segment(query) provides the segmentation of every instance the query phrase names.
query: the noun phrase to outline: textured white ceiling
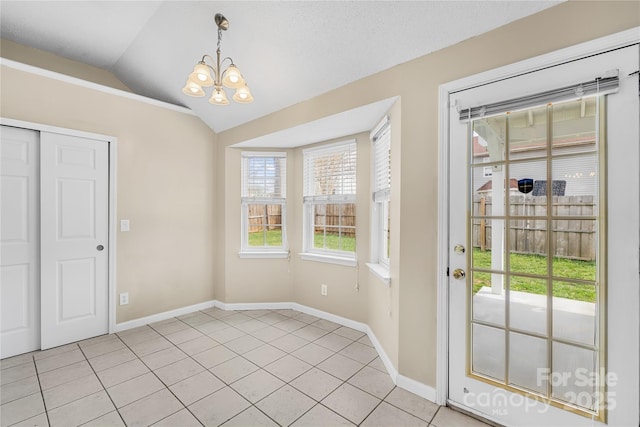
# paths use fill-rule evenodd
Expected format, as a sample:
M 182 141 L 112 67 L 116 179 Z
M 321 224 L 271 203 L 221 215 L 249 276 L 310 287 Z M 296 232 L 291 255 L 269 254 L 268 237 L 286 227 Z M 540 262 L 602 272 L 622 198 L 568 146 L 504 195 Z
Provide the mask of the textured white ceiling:
M 190 108 L 217 133 L 316 96 L 364 77 L 443 48 L 555 5 L 558 1 L 275 1 L 14 1 L 1 0 L 0 5 L 0 35 L 4 38 L 109 70 L 136 93 Z M 215 54 L 217 31 L 212 18 L 217 11 L 222 13 L 231 21 L 229 30 L 223 33 L 222 56 L 231 56 L 243 73 L 256 100 L 248 105 L 232 104 L 224 107 L 209 105 L 206 98 L 191 98 L 180 93 L 186 78 L 203 54 Z

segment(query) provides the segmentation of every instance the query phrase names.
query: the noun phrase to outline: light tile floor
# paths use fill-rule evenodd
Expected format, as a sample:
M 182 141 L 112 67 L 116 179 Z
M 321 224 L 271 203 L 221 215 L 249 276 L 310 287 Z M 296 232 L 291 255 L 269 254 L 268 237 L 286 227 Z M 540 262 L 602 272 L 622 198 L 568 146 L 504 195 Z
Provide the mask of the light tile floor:
M 213 308 L 114 334 L 102 336 L 48 350 L 8 358 L 1 361 L 0 422 L 1 426 L 201 426 L 353 426 L 484 426 L 479 421 L 432 403 L 394 386 L 371 342 L 365 334 L 313 316 L 290 310 L 225 311 Z

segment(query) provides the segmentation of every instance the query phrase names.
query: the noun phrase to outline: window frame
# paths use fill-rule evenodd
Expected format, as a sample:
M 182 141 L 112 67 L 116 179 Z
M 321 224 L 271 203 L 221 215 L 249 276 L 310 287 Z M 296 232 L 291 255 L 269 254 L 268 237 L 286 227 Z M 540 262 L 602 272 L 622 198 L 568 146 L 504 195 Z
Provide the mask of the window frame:
M 351 266 L 357 266 L 357 250 L 349 251 L 330 249 L 322 249 L 314 247 L 315 225 L 315 208 L 319 205 L 341 205 L 352 204 L 357 207 L 357 139 L 348 139 L 339 142 L 303 149 L 303 251 L 300 255 L 302 259 Z M 319 156 L 323 152 L 330 154 L 332 150 L 339 153 L 341 147 L 347 152 L 354 152 L 354 162 L 353 183 L 349 183 L 340 187 L 342 193 L 347 186 L 353 187 L 353 194 L 315 195 L 316 182 L 312 177 L 309 169 L 309 156 Z M 354 225 L 354 232 L 357 233 L 357 225 Z
M 239 254 L 239 258 L 287 258 L 289 254 L 286 226 L 287 182 L 287 152 L 242 151 L 241 156 L 241 247 Z M 282 244 L 278 246 L 249 246 L 249 205 L 280 205 L 281 209 L 281 216 L 280 225 L 282 232 Z M 279 178 L 281 182 L 281 197 L 267 196 L 249 196 L 247 193 L 247 184 L 246 180 L 248 176 L 245 172 L 250 158 L 263 158 L 284 159 Z
M 390 241 L 389 237 L 391 188 L 391 126 L 390 119 L 386 115 L 370 134 L 371 146 L 371 192 L 372 196 L 371 213 L 371 233 L 370 248 L 371 262 L 367 264 L 373 273 L 386 283 L 390 283 L 390 258 L 389 249 Z

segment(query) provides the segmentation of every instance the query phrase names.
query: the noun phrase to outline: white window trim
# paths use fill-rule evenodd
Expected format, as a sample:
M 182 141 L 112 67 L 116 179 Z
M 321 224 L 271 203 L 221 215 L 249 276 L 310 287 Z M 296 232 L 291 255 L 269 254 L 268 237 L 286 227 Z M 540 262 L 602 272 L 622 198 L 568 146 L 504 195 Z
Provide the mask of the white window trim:
M 238 254 L 239 258 L 246 259 L 283 259 L 289 257 L 289 252 L 280 250 L 276 251 L 275 250 L 271 251 L 240 251 Z
M 301 259 L 309 261 L 314 261 L 326 263 L 342 265 L 352 267 L 356 267 L 357 263 L 355 256 L 351 258 L 340 256 L 327 254 L 323 253 L 307 252 L 303 252 L 299 254 Z
M 372 189 L 371 220 L 370 247 L 371 262 L 366 264 L 374 274 L 384 282 L 388 284 L 390 283 L 389 265 L 390 259 L 382 255 L 385 251 L 386 245 L 382 239 L 384 239 L 384 223 L 383 212 L 379 211 L 384 208 L 384 204 L 390 202 L 390 188 L 386 190 L 382 200 L 376 200 L 375 186 L 376 178 L 376 168 L 375 145 L 374 139 L 383 132 L 390 128 L 390 120 L 389 116 L 385 116 L 370 134 L 371 143 L 371 185 Z
M 340 195 L 333 199 L 323 196 L 305 196 L 303 203 L 303 251 L 299 254 L 302 260 L 307 260 L 335 264 L 353 267 L 357 266 L 357 254 L 353 252 L 335 250 L 317 249 L 313 247 L 314 238 L 312 230 L 313 219 L 313 207 L 317 202 L 329 204 L 351 203 L 356 204 L 357 195 Z M 356 154 L 357 152 L 357 142 L 354 138 L 342 141 L 306 149 L 303 150 L 303 160 L 306 153 L 315 151 L 319 151 L 352 144 L 356 144 Z M 303 185 L 306 189 L 307 182 L 305 180 L 306 171 L 303 166 Z
M 391 278 L 390 274 L 389 267 L 378 263 L 366 263 L 367 266 L 373 275 L 374 275 L 383 282 L 388 285 L 392 284 L 391 283 Z
M 241 248 L 238 254 L 239 258 L 289 258 L 289 253 L 286 229 L 286 207 L 287 201 L 285 188 L 285 197 L 274 198 L 262 197 L 243 197 L 241 193 Z M 264 204 L 281 205 L 282 246 L 270 247 L 250 247 L 248 244 L 248 204 Z M 245 158 L 256 157 L 265 157 L 284 158 L 286 163 L 287 156 L 286 152 L 247 151 L 243 151 L 240 155 L 243 163 Z M 244 174 L 241 178 L 241 192 L 244 184 Z M 286 185 L 286 170 L 285 172 L 285 187 Z

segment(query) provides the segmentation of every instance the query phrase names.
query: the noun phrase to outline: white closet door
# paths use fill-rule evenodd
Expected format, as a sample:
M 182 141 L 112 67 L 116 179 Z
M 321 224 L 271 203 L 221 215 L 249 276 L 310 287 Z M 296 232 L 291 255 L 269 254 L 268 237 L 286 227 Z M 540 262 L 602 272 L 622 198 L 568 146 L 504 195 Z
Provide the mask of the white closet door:
M 44 349 L 102 334 L 108 333 L 108 142 L 51 133 L 41 132 L 41 294 L 42 298 L 41 323 L 42 333 L 41 348 Z
M 1 126 L 1 172 L 0 239 L 1 243 L 0 290 L 1 307 L 0 340 L 0 357 L 4 358 L 38 349 L 40 345 L 39 246 L 38 208 L 39 204 L 39 192 L 38 169 L 39 160 L 38 132 L 17 128 Z

